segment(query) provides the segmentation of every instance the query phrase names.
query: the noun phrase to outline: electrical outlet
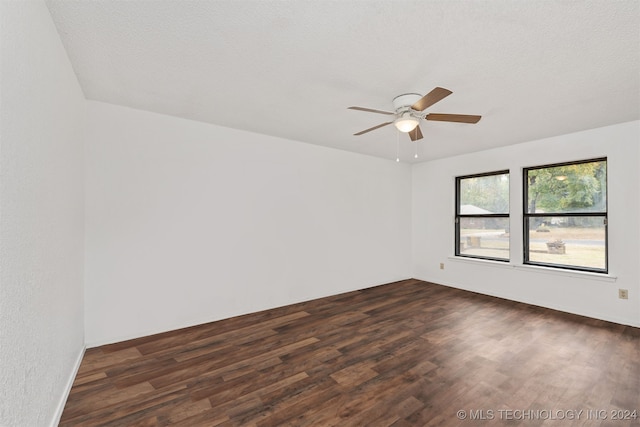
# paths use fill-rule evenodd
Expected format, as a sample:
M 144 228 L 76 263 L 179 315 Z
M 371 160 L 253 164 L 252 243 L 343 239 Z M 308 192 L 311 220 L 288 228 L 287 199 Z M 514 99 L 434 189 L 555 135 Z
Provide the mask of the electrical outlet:
M 619 299 L 628 299 L 628 290 L 626 289 L 619 289 Z
M 444 263 L 440 263 L 440 269 L 443 270 L 444 268 Z

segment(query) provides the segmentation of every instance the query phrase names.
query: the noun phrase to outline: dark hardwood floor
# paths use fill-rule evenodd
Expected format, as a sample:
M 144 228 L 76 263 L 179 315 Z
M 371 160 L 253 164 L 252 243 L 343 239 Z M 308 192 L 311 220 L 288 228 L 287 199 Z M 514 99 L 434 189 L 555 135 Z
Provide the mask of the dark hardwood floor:
M 640 426 L 640 329 L 634 328 L 499 299 L 414 280 L 409 280 L 87 350 L 63 413 L 60 426 L 282 426 L 472 426 L 485 425 Z

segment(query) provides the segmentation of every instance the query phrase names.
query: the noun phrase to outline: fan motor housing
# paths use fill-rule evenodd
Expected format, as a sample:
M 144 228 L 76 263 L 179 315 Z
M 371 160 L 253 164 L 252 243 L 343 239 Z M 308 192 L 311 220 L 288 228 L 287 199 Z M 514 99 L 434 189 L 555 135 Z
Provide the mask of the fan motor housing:
M 415 103 L 422 98 L 422 95 L 415 93 L 409 93 L 403 94 L 398 96 L 393 99 L 393 106 L 397 113 L 400 110 L 406 110 L 412 106 Z

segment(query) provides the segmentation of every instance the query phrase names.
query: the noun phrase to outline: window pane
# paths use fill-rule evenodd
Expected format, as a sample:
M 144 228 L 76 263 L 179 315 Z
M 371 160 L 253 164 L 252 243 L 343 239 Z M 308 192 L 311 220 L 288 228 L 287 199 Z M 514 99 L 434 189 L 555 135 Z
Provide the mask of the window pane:
M 461 255 L 476 256 L 486 258 L 504 259 L 509 260 L 509 218 L 493 218 L 471 217 L 464 217 L 459 219 L 460 232 L 459 253 Z
M 528 187 L 527 195 L 528 199 L 527 209 L 528 213 L 571 213 L 594 212 L 606 212 L 606 160 L 527 170 L 526 176 Z
M 509 213 L 509 173 L 503 174 L 462 178 L 459 180 L 459 214 L 478 215 L 495 213 L 504 214 Z
M 605 234 L 604 217 L 557 217 L 549 216 L 543 217 L 528 218 L 529 230 L 529 246 L 528 259 L 532 262 L 584 268 L 606 270 Z

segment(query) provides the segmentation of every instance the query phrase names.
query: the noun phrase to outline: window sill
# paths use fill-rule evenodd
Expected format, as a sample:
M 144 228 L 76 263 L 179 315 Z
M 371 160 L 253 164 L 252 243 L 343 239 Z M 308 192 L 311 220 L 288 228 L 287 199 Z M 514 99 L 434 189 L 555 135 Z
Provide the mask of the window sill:
M 499 261 L 487 259 L 476 258 L 457 256 L 449 256 L 448 259 L 452 261 L 482 265 L 495 267 L 502 268 L 513 268 L 513 265 L 506 261 Z
M 514 269 L 536 273 L 567 277 L 571 277 L 604 282 L 615 282 L 617 277 L 610 274 L 598 273 L 573 270 L 555 269 L 557 268 L 512 263 L 481 259 L 451 256 L 449 256 L 448 259 L 455 262 L 460 262 L 499 268 Z

